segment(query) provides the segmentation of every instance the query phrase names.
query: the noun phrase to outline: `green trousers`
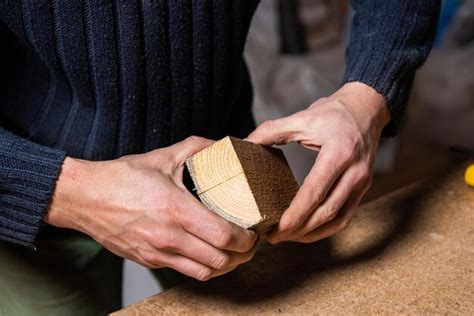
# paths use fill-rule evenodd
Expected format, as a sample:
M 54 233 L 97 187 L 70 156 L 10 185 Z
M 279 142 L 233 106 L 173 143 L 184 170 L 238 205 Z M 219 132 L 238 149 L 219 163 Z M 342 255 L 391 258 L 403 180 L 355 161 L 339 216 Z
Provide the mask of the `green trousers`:
M 81 234 L 73 233 L 60 236 L 51 236 L 38 240 L 36 250 L 30 249 L 4 242 L 0 242 L 0 315 L 28 316 L 33 315 L 104 315 L 121 308 L 122 283 L 122 273 L 123 259 L 110 253 L 93 240 Z M 153 272 L 162 286 L 166 288 L 176 283 L 184 277 L 169 269 L 160 269 Z

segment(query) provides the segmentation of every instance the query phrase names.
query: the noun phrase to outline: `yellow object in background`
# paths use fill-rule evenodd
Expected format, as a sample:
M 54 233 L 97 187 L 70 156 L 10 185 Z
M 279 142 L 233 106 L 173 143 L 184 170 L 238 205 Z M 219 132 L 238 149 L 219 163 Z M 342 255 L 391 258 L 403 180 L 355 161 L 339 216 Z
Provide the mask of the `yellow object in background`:
M 465 182 L 470 186 L 474 187 L 474 164 L 472 164 L 466 169 L 465 176 Z

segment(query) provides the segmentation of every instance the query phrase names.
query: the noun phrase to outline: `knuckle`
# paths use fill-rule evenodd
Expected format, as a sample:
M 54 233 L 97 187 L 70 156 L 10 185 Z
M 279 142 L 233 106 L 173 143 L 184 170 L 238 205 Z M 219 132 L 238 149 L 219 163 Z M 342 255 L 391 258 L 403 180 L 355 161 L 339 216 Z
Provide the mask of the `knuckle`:
M 178 242 L 177 237 L 173 235 L 164 235 L 166 236 L 162 236 L 158 239 L 157 240 L 157 247 L 160 249 L 169 250 L 173 250 L 177 248 Z
M 190 136 L 186 138 L 186 142 L 193 143 L 201 142 L 202 140 L 203 139 L 197 136 L 191 135 L 193 136 Z
M 230 231 L 230 230 L 221 227 L 217 230 L 215 240 L 215 245 L 219 248 L 226 248 L 231 244 L 233 236 L 232 235 Z
M 347 148 L 343 154 L 343 157 L 348 161 L 353 161 L 357 159 L 358 157 L 358 152 L 356 148 Z
M 321 215 L 322 222 L 326 223 L 332 220 L 336 217 L 337 214 L 339 209 L 337 206 L 333 205 L 326 207 L 323 211 Z
M 174 158 L 168 150 L 160 149 L 155 149 L 157 150 L 150 151 L 147 155 L 154 158 L 153 159 L 158 163 L 163 163 L 173 158 Z
M 325 192 L 322 186 L 317 186 L 313 185 L 308 187 L 308 193 L 315 206 L 323 201 L 325 197 Z
M 265 136 L 270 139 L 272 143 L 282 145 L 292 141 L 292 133 L 283 133 L 282 127 L 286 126 L 283 120 L 284 119 L 278 119 L 274 120 L 269 120 L 265 121 L 259 125 L 257 129 L 255 134 L 261 137 Z
M 209 280 L 212 276 L 212 270 L 209 268 L 203 267 L 197 271 L 195 275 L 195 279 L 199 280 L 200 281 L 205 281 Z
M 157 159 L 157 164 L 160 168 L 160 169 L 166 173 L 171 174 L 172 174 L 179 164 L 179 162 L 177 158 L 177 155 L 173 155 L 172 153 L 168 152 L 161 155 L 159 159 Z
M 180 204 L 180 201 L 176 199 L 176 192 L 164 189 L 166 190 L 163 197 L 160 196 L 159 208 L 160 212 L 160 220 L 163 224 L 185 226 L 188 222 L 192 222 L 188 215 L 187 209 L 183 208 L 182 204 Z
M 186 146 L 195 147 L 202 145 L 206 143 L 206 139 L 198 136 L 193 135 L 188 137 L 184 140 L 184 143 Z M 176 157 L 174 157 L 173 160 L 176 160 Z
M 230 261 L 230 257 L 229 255 L 221 254 L 222 255 L 218 255 L 211 259 L 211 266 L 216 269 L 219 270 L 226 268 L 229 265 Z
M 360 166 L 358 172 L 358 176 L 359 181 L 363 182 L 367 182 L 371 181 L 372 175 L 372 173 L 370 167 L 366 164 L 364 164 Z
M 350 161 L 357 159 L 359 151 L 358 148 L 358 143 L 355 139 L 349 138 L 347 138 L 347 139 L 343 141 L 341 148 L 342 152 L 341 154 L 344 159 Z
M 143 252 L 139 254 L 143 262 L 146 266 L 151 267 L 159 266 L 159 259 L 156 254 L 155 254 L 151 252 Z
M 147 228 L 148 227 L 138 227 L 138 229 L 133 233 L 137 236 L 143 240 L 154 246 L 156 240 L 158 235 L 156 230 Z
M 173 212 L 171 208 L 167 205 L 165 205 L 161 204 L 160 206 L 156 207 L 154 211 L 158 214 L 160 224 L 164 227 L 172 227 L 176 221 L 175 216 L 175 212 Z M 154 231 L 153 234 L 157 234 Z

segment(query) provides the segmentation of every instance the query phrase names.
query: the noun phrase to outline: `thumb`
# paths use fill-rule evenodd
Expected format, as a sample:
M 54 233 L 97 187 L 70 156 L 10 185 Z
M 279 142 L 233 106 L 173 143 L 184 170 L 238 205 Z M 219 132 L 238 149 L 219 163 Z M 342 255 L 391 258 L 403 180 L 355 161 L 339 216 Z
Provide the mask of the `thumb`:
M 245 140 L 258 144 L 266 146 L 284 144 L 288 143 L 292 141 L 292 137 L 297 131 L 295 124 L 295 119 L 292 115 L 288 117 L 282 118 L 274 120 L 269 120 L 265 121 L 258 126 Z
M 189 157 L 202 150 L 213 144 L 216 141 L 196 136 L 190 136 L 184 140 L 173 145 L 169 147 L 175 157 L 178 161 L 183 162 Z

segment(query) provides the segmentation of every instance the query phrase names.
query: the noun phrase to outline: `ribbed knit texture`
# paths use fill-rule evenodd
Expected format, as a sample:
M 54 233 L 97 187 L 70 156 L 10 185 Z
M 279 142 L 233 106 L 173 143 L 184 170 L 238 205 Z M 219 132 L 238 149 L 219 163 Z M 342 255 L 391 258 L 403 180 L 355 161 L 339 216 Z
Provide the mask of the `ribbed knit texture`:
M 228 135 L 245 137 L 253 125 L 250 107 L 252 96 L 249 78 L 242 57 L 245 40 L 257 0 L 86 0 L 5 0 L 0 2 L 0 36 L 2 43 L 0 63 L 0 239 L 32 247 L 37 236 L 65 155 L 91 160 L 113 159 L 127 154 L 140 153 L 175 143 L 192 134 L 216 139 Z M 389 100 L 393 121 L 389 130 L 393 131 L 400 120 L 415 69 L 422 63 L 430 48 L 436 22 L 437 1 L 353 1 L 356 11 L 347 60 L 348 66 L 345 81 L 363 81 L 379 91 Z
M 391 136 L 395 135 L 401 123 L 416 70 L 421 66 L 426 59 L 432 47 L 436 31 L 440 5 L 440 1 L 436 0 L 350 0 L 355 12 L 351 28 L 350 42 L 346 54 L 346 70 L 343 82 L 359 81 L 367 84 L 375 89 L 386 98 L 391 115 L 391 120 L 384 131 L 384 136 Z
M 60 169 L 61 163 L 65 156 L 64 152 L 35 144 L 17 137 L 2 129 L 0 133 L 0 186 L 1 190 L 0 197 L 1 208 L 0 215 L 0 239 L 27 246 L 31 245 L 42 223 L 44 210 L 46 210 Z
M 244 137 L 252 128 L 250 84 L 242 56 L 250 21 L 258 1 L 193 0 L 110 0 L 68 0 L 9 0 L 0 2 L 0 33 L 2 44 L 0 95 L 0 239 L 32 247 L 37 236 L 65 155 L 91 160 L 113 159 L 127 154 L 140 153 L 175 143 L 192 134 L 218 139 L 228 134 Z

